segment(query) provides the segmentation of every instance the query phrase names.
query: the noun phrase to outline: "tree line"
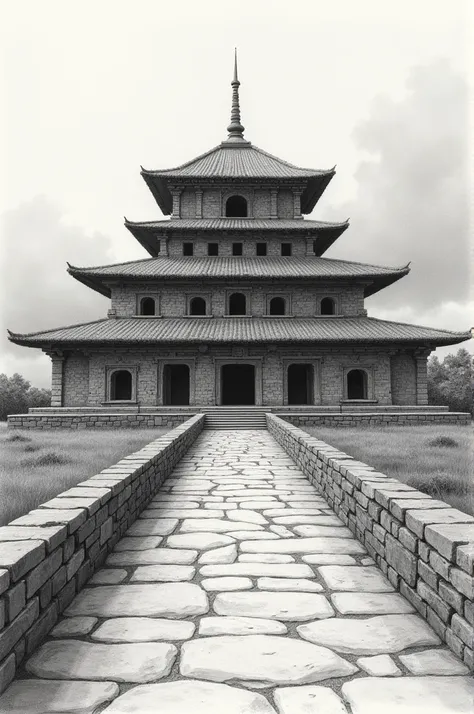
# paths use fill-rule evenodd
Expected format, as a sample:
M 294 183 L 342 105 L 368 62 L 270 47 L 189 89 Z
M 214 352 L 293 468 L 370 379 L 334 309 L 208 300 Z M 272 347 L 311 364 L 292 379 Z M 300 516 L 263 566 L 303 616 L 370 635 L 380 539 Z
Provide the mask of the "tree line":
M 469 412 L 474 415 L 474 357 L 464 348 L 460 348 L 456 354 L 448 354 L 442 362 L 435 356 L 431 356 L 428 361 L 428 393 L 429 403 L 433 405 L 446 405 L 453 411 Z M 0 421 L 6 420 L 8 414 L 27 413 L 30 407 L 41 407 L 50 406 L 51 400 L 51 390 L 32 387 L 30 382 L 16 372 L 11 378 L 4 374 L 0 374 Z

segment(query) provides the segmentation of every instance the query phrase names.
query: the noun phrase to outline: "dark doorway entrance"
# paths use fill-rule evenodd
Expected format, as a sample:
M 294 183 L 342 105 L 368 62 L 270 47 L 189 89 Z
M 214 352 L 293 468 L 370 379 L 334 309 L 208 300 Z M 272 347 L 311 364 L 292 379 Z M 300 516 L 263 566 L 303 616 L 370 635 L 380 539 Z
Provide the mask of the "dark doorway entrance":
M 253 365 L 245 364 L 230 364 L 222 366 L 221 377 L 221 405 L 255 405 L 255 369 Z
M 163 377 L 163 401 L 164 405 L 189 405 L 190 384 L 189 371 L 188 365 L 182 364 L 168 364 L 164 366 Z
M 313 403 L 313 369 L 311 364 L 298 364 L 291 364 L 288 369 L 288 405 L 304 405 Z

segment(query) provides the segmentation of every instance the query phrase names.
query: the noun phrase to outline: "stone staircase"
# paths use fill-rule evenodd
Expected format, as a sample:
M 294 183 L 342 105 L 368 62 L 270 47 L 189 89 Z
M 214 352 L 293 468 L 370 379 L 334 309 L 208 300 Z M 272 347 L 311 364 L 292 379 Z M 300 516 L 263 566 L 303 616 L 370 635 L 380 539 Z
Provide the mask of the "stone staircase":
M 265 409 L 248 406 L 236 406 L 226 407 L 221 406 L 213 408 L 205 409 L 205 429 L 228 430 L 257 429 L 266 429 Z

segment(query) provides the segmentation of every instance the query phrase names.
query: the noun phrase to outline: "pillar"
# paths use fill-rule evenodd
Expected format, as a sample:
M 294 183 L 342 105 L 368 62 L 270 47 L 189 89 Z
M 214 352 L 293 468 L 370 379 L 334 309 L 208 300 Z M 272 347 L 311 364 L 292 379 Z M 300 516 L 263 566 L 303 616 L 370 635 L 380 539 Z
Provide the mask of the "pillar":
M 62 353 L 58 352 L 56 353 L 51 353 L 52 369 L 51 403 L 52 407 L 63 407 L 63 371 L 64 357 Z
M 202 218 L 203 216 L 203 193 L 202 189 L 198 188 L 195 193 L 196 199 L 196 218 Z
M 300 190 L 294 189 L 293 191 L 294 207 L 294 218 L 300 218 L 302 217 L 301 210 L 301 199 L 302 191 Z
M 428 353 L 423 353 L 421 354 L 415 354 L 416 368 L 416 402 L 418 406 L 428 405 L 427 375 L 427 363 Z
M 172 214 L 171 218 L 180 218 L 180 201 L 181 189 L 172 189 L 171 192 L 173 202 L 172 207 Z
M 276 189 L 271 189 L 270 194 L 270 219 L 274 219 L 278 218 L 278 209 L 277 205 L 278 189 L 274 188 Z

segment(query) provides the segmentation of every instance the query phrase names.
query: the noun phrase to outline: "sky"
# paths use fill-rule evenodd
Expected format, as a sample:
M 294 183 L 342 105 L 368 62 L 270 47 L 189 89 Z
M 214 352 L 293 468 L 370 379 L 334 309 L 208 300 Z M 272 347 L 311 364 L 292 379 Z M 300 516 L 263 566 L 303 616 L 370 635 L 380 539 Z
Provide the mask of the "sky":
M 302 167 L 336 168 L 337 173 L 310 218 L 351 221 L 351 225 L 326 256 L 386 265 L 412 265 L 409 276 L 366 301 L 370 316 L 464 332 L 474 325 L 472 214 L 472 74 L 472 4 L 467 0 L 398 0 L 397 4 L 375 0 L 242 0 L 231 5 L 214 0 L 167 2 L 160 0 L 83 0 L 79 3 L 50 0 L 18 0 L 0 5 L 0 155 L 0 372 L 19 372 L 37 386 L 50 386 L 50 361 L 41 351 L 13 345 L 6 340 L 6 329 L 27 332 L 105 317 L 109 302 L 66 274 L 66 261 L 83 267 L 143 258 L 148 256 L 123 225 L 123 217 L 137 221 L 163 218 L 140 174 L 140 165 L 150 169 L 173 167 L 202 153 L 225 139 L 230 110 L 233 47 L 238 46 L 241 109 L 246 138 L 261 148 Z M 441 357 L 458 346 L 436 350 Z M 474 352 L 474 340 L 462 345 Z

